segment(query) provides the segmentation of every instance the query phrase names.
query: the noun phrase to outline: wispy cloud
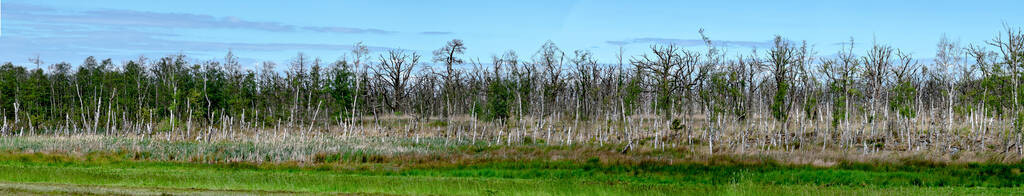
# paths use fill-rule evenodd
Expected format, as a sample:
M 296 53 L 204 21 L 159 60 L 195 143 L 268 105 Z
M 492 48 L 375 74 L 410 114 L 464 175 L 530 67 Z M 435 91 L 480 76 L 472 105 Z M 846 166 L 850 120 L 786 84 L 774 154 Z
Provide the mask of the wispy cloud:
M 101 10 L 79 11 L 67 10 L 63 8 L 11 3 L 4 3 L 5 32 L 0 39 L 0 61 L 22 61 L 31 56 L 39 55 L 52 61 L 81 59 L 87 56 L 109 57 L 116 59 L 127 59 L 137 55 L 156 56 L 178 53 L 213 56 L 228 50 L 255 52 L 334 51 L 349 51 L 353 46 L 346 44 L 291 42 L 286 39 L 275 42 L 222 41 L 214 39 L 197 40 L 192 34 L 184 34 L 176 29 L 225 29 L 276 32 L 292 32 L 301 31 L 327 33 L 366 34 L 389 34 L 397 32 L 371 28 L 330 27 L 318 26 L 299 26 L 273 22 L 252 21 L 233 17 L 218 17 L 200 14 L 145 12 L 128 10 Z M 370 46 L 371 51 L 391 50 L 392 48 Z
M 337 27 L 316 27 L 310 26 L 308 27 L 304 27 L 303 29 L 316 32 L 329 33 L 336 33 L 359 34 L 389 34 L 398 33 L 395 31 L 391 31 L 379 29 L 369 28 L 366 29 L 362 28 Z
M 697 46 L 701 46 L 705 45 L 704 41 L 700 39 L 684 39 L 662 38 L 654 38 L 649 37 L 645 38 L 639 38 L 624 40 L 616 40 L 606 41 L 607 44 L 621 46 L 633 44 L 675 44 L 684 47 Z M 770 43 L 766 41 L 745 41 L 723 40 L 711 40 L 713 44 L 726 47 L 764 47 L 769 45 Z
M 20 11 L 24 12 L 31 11 L 52 11 L 55 9 L 45 6 L 41 6 L 28 4 L 12 3 L 4 3 L 3 6 L 5 11 L 8 11 L 8 14 L 12 12 L 12 11 L 16 12 Z
M 453 32 L 449 32 L 435 31 L 424 31 L 426 32 L 421 32 L 418 34 L 427 35 L 447 35 L 454 34 Z
M 371 28 L 363 28 L 332 26 L 299 26 L 275 22 L 257 21 L 247 20 L 231 16 L 223 17 L 201 14 L 151 12 L 130 10 L 112 9 L 81 11 L 58 10 L 57 8 L 28 4 L 9 3 L 5 5 L 5 19 L 9 21 L 44 23 L 62 23 L 83 25 L 104 26 L 139 27 L 164 28 L 224 29 L 243 29 L 276 32 L 306 31 L 328 33 L 344 33 L 361 34 L 365 33 L 378 34 L 386 34 L 397 33 L 393 31 Z
M 72 51 L 87 52 L 122 51 L 154 51 L 158 52 L 189 51 L 197 52 L 212 51 L 221 51 L 229 49 L 259 51 L 304 50 L 346 50 L 351 49 L 351 45 L 343 44 L 295 43 L 257 43 L 200 41 L 182 40 L 172 39 L 180 35 L 171 33 L 157 33 L 126 29 L 118 29 L 114 30 L 68 30 L 56 36 L 48 36 L 44 39 L 30 36 L 7 36 L 0 38 L 5 46 L 13 46 L 0 48 L 0 53 L 14 52 L 23 47 L 29 47 L 36 50 L 49 51 Z M 384 47 L 370 47 L 371 50 L 378 51 L 392 49 Z

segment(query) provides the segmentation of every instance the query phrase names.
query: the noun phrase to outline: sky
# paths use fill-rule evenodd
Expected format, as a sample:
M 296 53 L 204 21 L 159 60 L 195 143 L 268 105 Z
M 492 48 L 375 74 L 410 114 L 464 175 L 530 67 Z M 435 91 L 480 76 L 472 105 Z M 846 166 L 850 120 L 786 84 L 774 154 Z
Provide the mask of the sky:
M 858 1 L 643 1 L 567 1 L 545 0 L 489 1 L 232 1 L 189 0 L 167 1 L 107 0 L 82 1 L 77 0 L 0 0 L 0 61 L 29 66 L 29 58 L 38 56 L 45 64 L 68 62 L 77 66 L 85 57 L 110 58 L 122 62 L 143 55 L 151 59 L 182 52 L 194 60 L 221 60 L 229 49 L 251 70 L 261 61 L 286 62 L 300 52 L 329 61 L 345 57 L 355 42 L 364 42 L 375 55 L 388 50 L 405 50 L 422 54 L 421 62 L 429 62 L 433 51 L 453 39 L 463 39 L 467 48 L 465 57 L 488 62 L 491 57 L 513 49 L 523 59 L 530 59 L 545 41 L 552 41 L 569 54 L 576 50 L 590 50 L 601 63 L 617 63 L 616 54 L 621 48 L 627 57 L 649 52 L 649 45 L 673 43 L 695 50 L 704 49 L 698 31 L 703 28 L 712 41 L 732 54 L 749 53 L 753 48 L 766 49 L 775 34 L 796 42 L 806 41 L 821 56 L 829 56 L 839 50 L 840 44 L 853 38 L 857 43 L 854 50 L 863 54 L 873 42 L 889 45 L 911 53 L 927 64 L 934 56 L 938 40 L 943 34 L 964 44 L 981 44 L 995 37 L 1005 24 L 1017 27 L 1024 25 L 1024 0 L 929 1 L 862 0 Z

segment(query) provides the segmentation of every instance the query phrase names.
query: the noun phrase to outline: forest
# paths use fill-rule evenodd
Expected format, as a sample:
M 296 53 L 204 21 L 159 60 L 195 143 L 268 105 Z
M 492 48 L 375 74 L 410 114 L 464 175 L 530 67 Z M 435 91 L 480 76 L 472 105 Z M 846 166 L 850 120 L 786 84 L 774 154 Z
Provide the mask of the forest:
M 592 51 L 560 48 L 551 40 L 530 52 L 509 51 L 484 60 L 463 55 L 472 47 L 455 38 L 427 55 L 407 50 L 370 51 L 362 42 L 333 62 L 299 53 L 286 63 L 262 62 L 259 67 L 245 68 L 231 50 L 220 60 L 192 60 L 180 53 L 157 58 L 142 57 L 121 62 L 89 56 L 77 65 L 66 62 L 48 64 L 38 57 L 29 59 L 32 64 L 16 65 L 8 62 L 0 66 L 0 133 L 6 137 L 98 135 L 149 138 L 173 141 L 212 141 L 273 135 L 278 137 L 375 138 L 438 139 L 448 142 L 485 143 L 489 145 L 516 145 L 520 144 L 618 146 L 617 151 L 668 148 L 709 154 L 730 153 L 807 151 L 872 153 L 883 152 L 927 152 L 945 155 L 966 152 L 994 153 L 1009 160 L 1021 159 L 1024 116 L 1021 80 L 1024 63 L 1024 36 L 1019 27 L 1006 25 L 991 39 L 964 44 L 941 36 L 934 55 L 914 55 L 879 41 L 847 40 L 840 51 L 816 51 L 806 42 L 775 35 L 769 47 L 730 53 L 700 30 L 705 46 L 688 48 L 672 44 L 654 44 L 640 56 L 624 56 L 620 53 L 608 63 L 599 63 Z

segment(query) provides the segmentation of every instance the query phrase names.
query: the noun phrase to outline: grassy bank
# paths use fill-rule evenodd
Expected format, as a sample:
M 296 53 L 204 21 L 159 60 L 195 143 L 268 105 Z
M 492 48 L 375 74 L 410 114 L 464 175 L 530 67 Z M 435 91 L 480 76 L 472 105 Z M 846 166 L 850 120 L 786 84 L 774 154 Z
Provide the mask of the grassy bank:
M 229 163 L 208 164 L 127 160 L 123 155 L 95 153 L 83 156 L 69 156 L 37 153 L 31 154 L 5 153 L 0 156 L 0 181 L 28 187 L 33 184 L 44 183 L 66 186 L 98 186 L 110 189 L 153 189 L 157 192 L 174 192 L 180 188 L 203 192 L 214 191 L 269 193 L 344 193 L 498 195 L 674 195 L 710 192 L 722 194 L 875 194 L 879 193 L 912 194 L 962 194 L 966 193 L 1023 194 L 1024 177 L 1021 173 L 1022 164 L 981 164 L 947 165 L 911 164 L 895 165 L 841 164 L 830 168 L 769 164 L 750 165 L 736 164 L 625 164 L 605 163 L 596 159 L 582 162 L 566 161 L 500 162 L 440 165 L 433 163 L 427 165 L 386 163 L 264 164 Z

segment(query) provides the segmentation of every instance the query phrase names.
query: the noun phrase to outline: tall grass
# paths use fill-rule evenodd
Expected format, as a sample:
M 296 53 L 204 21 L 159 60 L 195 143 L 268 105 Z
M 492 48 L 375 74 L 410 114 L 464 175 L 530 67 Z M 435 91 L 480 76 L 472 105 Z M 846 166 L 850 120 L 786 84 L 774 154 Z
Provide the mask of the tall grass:
M 384 164 L 378 167 L 360 168 L 347 168 L 348 164 L 324 166 L 304 166 L 286 163 L 248 164 L 227 163 L 215 164 L 152 162 L 126 160 L 119 154 L 92 154 L 79 157 L 38 153 L 34 154 L 0 153 L 0 181 L 20 183 L 47 183 L 93 185 L 124 187 L 251 191 L 288 191 L 292 193 L 362 193 L 460 195 L 658 195 L 727 194 L 959 194 L 1021 194 L 1024 178 L 1020 171 L 1022 164 L 914 165 L 875 165 L 859 163 L 841 164 L 833 168 L 772 164 L 725 164 L 713 165 L 690 163 L 668 165 L 647 163 L 628 164 L 608 163 L 599 159 L 581 161 L 552 161 L 499 162 L 423 167 L 419 166 L 395 167 Z
M 401 118 L 380 118 L 381 123 L 361 122 L 351 126 L 314 126 L 310 129 L 287 128 L 281 127 L 199 131 L 171 131 L 148 134 L 140 131 L 113 131 L 95 133 L 53 132 L 0 136 L 0 151 L 23 152 L 49 152 L 75 154 L 86 154 L 94 152 L 125 152 L 134 159 L 165 161 L 206 162 L 321 162 L 344 161 L 372 162 L 384 159 L 404 159 L 410 161 L 425 161 L 481 159 L 530 160 L 556 160 L 567 159 L 584 160 L 594 157 L 612 158 L 632 162 L 646 161 L 667 162 L 704 162 L 727 161 L 749 162 L 767 158 L 786 163 L 823 166 L 830 166 L 844 161 L 889 163 L 910 160 L 947 163 L 1010 163 L 1020 161 L 1020 156 L 1009 149 L 984 148 L 965 142 L 955 143 L 963 148 L 950 149 L 943 145 L 919 145 L 914 148 L 884 143 L 898 140 L 879 136 L 857 139 L 854 134 L 840 137 L 854 137 L 858 145 L 843 144 L 837 139 L 828 141 L 817 132 L 821 126 L 813 125 L 802 131 L 789 134 L 766 131 L 743 130 L 741 125 L 727 125 L 712 138 L 700 129 L 686 130 L 665 129 L 654 119 L 641 119 L 632 122 L 584 123 L 576 125 L 562 121 L 541 122 L 534 119 L 524 119 L 520 122 L 504 124 L 477 122 L 469 118 L 447 123 L 416 122 Z M 715 139 L 714 151 L 709 151 L 707 138 Z M 948 142 L 956 139 L 942 139 Z

